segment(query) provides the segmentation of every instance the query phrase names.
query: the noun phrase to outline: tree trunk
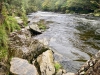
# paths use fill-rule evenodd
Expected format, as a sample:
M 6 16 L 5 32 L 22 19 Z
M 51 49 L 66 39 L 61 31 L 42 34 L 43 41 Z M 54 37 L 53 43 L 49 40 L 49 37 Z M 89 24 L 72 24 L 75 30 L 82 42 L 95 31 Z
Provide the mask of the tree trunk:
M 1 15 L 2 7 L 2 2 L 0 2 L 0 13 Z
M 3 5 L 1 1 L 0 4 L 0 25 L 3 23 L 4 19 L 3 15 L 2 14 L 2 5 Z

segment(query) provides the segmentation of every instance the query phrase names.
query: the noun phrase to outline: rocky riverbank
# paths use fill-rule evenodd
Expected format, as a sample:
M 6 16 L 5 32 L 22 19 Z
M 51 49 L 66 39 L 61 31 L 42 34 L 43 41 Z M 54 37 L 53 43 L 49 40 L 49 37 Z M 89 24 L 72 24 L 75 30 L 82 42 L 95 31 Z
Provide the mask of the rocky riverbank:
M 59 65 L 59 59 L 58 61 L 54 59 L 55 54 L 54 50 L 53 50 L 47 46 L 48 44 L 48 43 L 45 39 L 41 40 L 38 40 L 34 39 L 34 35 L 35 36 L 39 34 L 42 34 L 41 29 L 40 31 L 38 26 L 39 25 L 37 25 L 33 23 L 33 24 L 30 25 L 24 28 L 22 27 L 23 28 L 19 31 L 12 32 L 9 36 L 9 47 L 8 51 L 9 55 L 8 53 L 9 60 L 7 66 L 6 64 L 1 62 L 0 65 L 0 75 L 100 75 L 100 69 L 99 71 L 100 61 L 99 63 L 100 59 L 100 52 L 99 52 L 93 57 L 85 63 L 82 67 L 76 74 L 74 73 L 70 73 L 65 71 L 61 65 L 60 63 Z M 73 62 L 74 65 L 78 65 L 76 64 L 74 64 Z M 55 57 L 58 58 L 58 56 Z M 72 65 L 72 61 L 71 63 Z
M 9 75 L 57 75 L 61 75 L 66 73 L 65 70 L 61 69 L 63 68 L 59 68 L 60 70 L 58 71 L 56 70 L 55 63 L 53 55 L 53 51 L 51 50 L 45 45 L 41 43 L 37 40 L 33 38 L 35 36 L 31 35 L 37 33 L 33 31 L 34 32 L 30 31 L 31 30 L 27 27 L 25 28 L 24 28 L 19 31 L 12 32 L 9 36 L 9 55 L 8 53 L 9 57 L 9 66 L 8 68 L 5 64 L 1 63 L 0 64 L 1 65 L 0 70 L 0 75 L 8 75 L 7 73 L 9 73 Z

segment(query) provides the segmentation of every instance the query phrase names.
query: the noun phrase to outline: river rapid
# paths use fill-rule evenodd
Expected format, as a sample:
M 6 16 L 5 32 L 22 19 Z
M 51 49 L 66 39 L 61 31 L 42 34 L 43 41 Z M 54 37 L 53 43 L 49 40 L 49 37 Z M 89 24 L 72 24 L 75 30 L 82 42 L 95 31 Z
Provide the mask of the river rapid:
M 88 15 L 83 15 L 85 14 L 80 15 L 74 14 L 64 14 L 49 12 L 45 12 L 37 11 L 39 12 L 29 14 L 28 17 L 30 21 L 30 23 L 38 23 L 42 19 L 49 28 L 41 34 L 33 38 L 40 40 L 44 40 L 45 44 L 49 46 L 54 52 L 54 54 L 55 60 L 60 62 L 63 67 L 63 68 L 67 70 L 67 72 L 77 72 L 82 65 L 88 60 L 90 59 L 90 57 L 94 55 L 100 48 L 100 38 L 99 40 L 100 32 L 100 19 L 99 17 L 95 17 Z

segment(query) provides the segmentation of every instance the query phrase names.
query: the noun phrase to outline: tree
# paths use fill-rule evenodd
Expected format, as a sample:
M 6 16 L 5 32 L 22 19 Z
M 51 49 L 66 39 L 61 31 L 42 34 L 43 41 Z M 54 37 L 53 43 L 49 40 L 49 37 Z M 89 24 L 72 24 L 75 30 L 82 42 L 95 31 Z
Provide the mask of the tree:
M 77 12 L 84 12 L 85 13 L 93 11 L 92 10 L 92 6 L 90 0 L 67 0 L 67 4 L 66 5 L 69 10 Z

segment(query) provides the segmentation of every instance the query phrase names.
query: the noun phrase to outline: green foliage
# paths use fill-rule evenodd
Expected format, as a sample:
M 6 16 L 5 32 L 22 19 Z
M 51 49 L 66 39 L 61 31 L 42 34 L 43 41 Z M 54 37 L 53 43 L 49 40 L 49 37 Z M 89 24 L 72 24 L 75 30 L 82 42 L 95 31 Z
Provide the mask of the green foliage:
M 90 1 L 91 0 L 67 0 L 66 5 L 68 10 L 73 11 L 77 13 L 84 13 L 93 12 L 92 5 Z
M 5 29 L 3 26 L 0 26 L 0 59 L 6 56 L 7 54 L 8 41 L 8 37 Z
M 5 25 L 5 30 L 6 28 L 7 32 L 9 32 L 9 33 L 14 31 L 15 30 L 19 30 L 20 28 L 20 27 L 17 23 L 17 22 L 13 16 L 7 16 L 3 24 L 4 27 Z
M 100 0 L 92 0 L 90 1 L 93 5 L 94 7 L 95 5 L 94 12 L 95 17 L 96 16 L 100 16 Z
M 13 31 L 16 30 L 20 29 L 20 28 L 15 19 L 11 16 L 6 16 L 6 18 L 4 22 L 0 27 L 0 59 L 3 58 L 5 58 L 7 56 L 8 50 L 7 52 L 8 46 L 8 42 L 9 44 L 8 38 L 8 34 Z
M 5 28 L 3 26 L 0 26 L 0 47 L 5 46 L 3 47 L 7 48 L 7 44 L 8 42 L 7 39 L 8 41 L 7 37 L 8 38 Z
M 98 9 L 100 9 L 100 1 L 98 0 L 30 0 L 32 5 L 36 7 L 37 9 L 47 11 L 55 11 L 60 12 L 58 11 L 62 12 L 66 13 L 64 12 L 70 13 L 68 12 L 75 13 L 89 13 L 93 12 Z M 33 1 L 33 5 L 32 3 Z
M 6 57 L 8 52 L 8 43 L 9 43 L 8 39 L 8 35 L 9 33 L 14 31 L 15 30 L 19 30 L 20 28 L 20 26 L 18 25 L 16 20 L 15 20 L 14 16 L 9 16 L 8 13 L 6 5 L 3 5 L 2 10 L 2 12 L 1 12 L 4 17 L 4 22 L 3 22 L 1 26 L 0 24 L 0 60 Z
M 61 70 L 61 66 L 60 63 L 56 62 L 55 61 L 54 67 L 55 65 L 56 73 L 60 68 Z
M 94 15 L 96 16 L 100 16 L 100 9 L 98 9 L 94 11 Z
M 7 49 L 3 47 L 4 48 L 0 47 L 0 60 L 5 58 L 6 56 L 7 58 L 8 53 Z

